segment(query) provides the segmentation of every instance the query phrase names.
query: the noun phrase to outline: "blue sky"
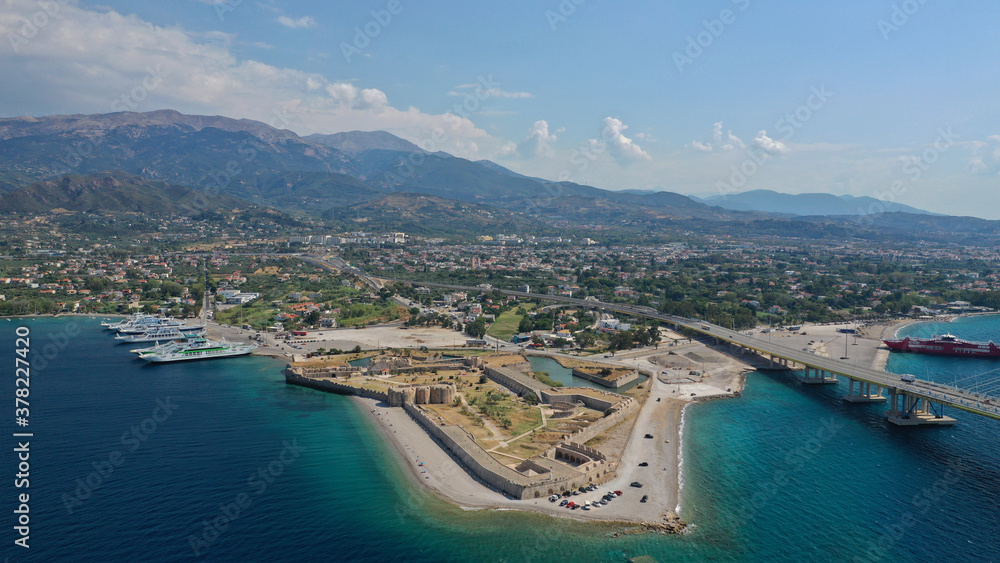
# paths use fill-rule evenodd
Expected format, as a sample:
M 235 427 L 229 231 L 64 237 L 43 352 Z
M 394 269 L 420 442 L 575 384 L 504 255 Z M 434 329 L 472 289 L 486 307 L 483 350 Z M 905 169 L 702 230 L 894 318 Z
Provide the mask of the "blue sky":
M 158 3 L 55 1 L 46 15 L 37 0 L 1 0 L 0 69 L 17 79 L 0 88 L 0 114 L 7 116 L 161 109 L 256 119 L 304 133 L 384 129 L 430 148 L 473 159 L 488 158 L 521 173 L 618 189 L 657 189 L 709 195 L 756 189 L 874 196 L 941 212 L 1000 219 L 997 189 L 1000 185 L 1000 107 L 997 103 L 1000 5 L 982 0 L 954 4 L 933 0 L 847 0 L 823 3 L 716 0 L 705 2 L 510 1 L 502 3 L 371 1 L 325 3 L 239 0 L 169 0 Z

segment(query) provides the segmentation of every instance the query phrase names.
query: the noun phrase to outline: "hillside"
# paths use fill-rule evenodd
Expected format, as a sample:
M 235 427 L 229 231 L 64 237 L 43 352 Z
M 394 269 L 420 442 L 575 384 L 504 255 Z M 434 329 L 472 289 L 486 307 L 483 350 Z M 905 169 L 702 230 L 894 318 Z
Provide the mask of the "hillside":
M 669 191 L 609 190 L 568 182 L 550 182 L 518 174 L 491 161 L 471 161 L 441 152 L 427 153 L 408 141 L 386 132 L 349 132 L 305 137 L 255 121 L 214 116 L 184 115 L 170 109 L 150 112 L 13 118 L 0 119 L 0 194 L 13 193 L 42 181 L 47 188 L 35 187 L 37 203 L 20 194 L 6 199 L 10 209 L 51 209 L 64 200 L 75 209 L 104 209 L 169 208 L 168 202 L 183 202 L 185 195 L 163 193 L 166 185 L 224 194 L 262 207 L 356 222 L 418 232 L 477 233 L 481 230 L 510 231 L 516 229 L 589 229 L 614 227 L 625 232 L 651 234 L 683 231 L 688 232 L 776 236 L 780 233 L 813 237 L 818 224 L 837 226 L 833 231 L 849 238 L 916 240 L 956 233 L 965 241 L 975 241 L 977 236 L 993 237 L 1000 223 L 968 218 L 942 218 L 921 210 L 867 198 L 813 194 L 784 194 L 763 190 L 697 200 Z M 73 196 L 51 192 L 68 175 L 97 175 L 115 170 L 132 176 L 122 180 L 138 203 L 130 205 L 123 191 L 104 203 L 84 191 Z M 139 193 L 140 182 L 160 182 L 161 190 L 150 195 Z M 867 216 L 871 209 L 895 211 Z M 415 193 L 432 199 L 417 200 Z
M 207 211 L 241 209 L 250 206 L 245 202 L 225 195 L 200 192 L 186 187 L 148 180 L 118 172 L 85 176 L 70 175 L 56 180 L 37 183 L 3 195 L 0 199 L 0 213 L 39 213 L 60 210 L 98 214 L 140 213 L 151 215 L 192 215 Z
M 715 195 L 699 199 L 701 202 L 726 209 L 740 211 L 758 211 L 779 214 L 803 216 L 831 216 L 864 215 L 873 211 L 884 212 L 901 212 L 915 214 L 932 214 L 929 212 L 898 203 L 878 200 L 867 196 L 859 197 L 847 195 L 838 196 L 824 193 L 787 194 L 762 189 L 733 194 Z
M 355 225 L 359 229 L 377 231 L 401 230 L 412 234 L 479 235 L 493 235 L 499 232 L 522 232 L 542 233 L 550 230 L 545 224 L 533 218 L 495 207 L 453 200 L 425 194 L 397 192 L 376 200 L 345 207 L 335 207 L 326 211 L 323 217 Z

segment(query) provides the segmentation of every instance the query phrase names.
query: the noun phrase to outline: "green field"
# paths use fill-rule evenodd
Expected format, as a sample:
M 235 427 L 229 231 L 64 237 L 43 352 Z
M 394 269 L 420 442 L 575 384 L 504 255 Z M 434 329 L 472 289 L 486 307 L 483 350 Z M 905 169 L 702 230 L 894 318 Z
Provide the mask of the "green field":
M 511 309 L 501 314 L 492 325 L 487 332 L 488 335 L 508 342 L 512 336 L 517 333 L 522 316 L 517 314 L 515 309 Z M 527 310 L 534 308 L 534 304 L 528 304 L 523 307 Z

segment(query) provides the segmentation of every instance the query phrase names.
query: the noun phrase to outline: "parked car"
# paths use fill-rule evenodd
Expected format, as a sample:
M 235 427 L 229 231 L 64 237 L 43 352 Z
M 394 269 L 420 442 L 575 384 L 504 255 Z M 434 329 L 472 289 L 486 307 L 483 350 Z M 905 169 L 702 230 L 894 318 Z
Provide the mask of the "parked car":
M 648 466 L 648 462 L 645 462 L 645 461 L 638 464 L 641 467 L 646 467 Z
M 643 496 L 640 501 L 642 503 L 646 503 L 648 499 L 648 495 L 643 495 Z
M 629 483 L 631 487 L 640 488 L 643 486 L 641 482 L 636 481 L 636 482 Z
M 648 433 L 644 435 L 644 438 L 648 439 L 652 439 L 653 437 L 653 435 Z

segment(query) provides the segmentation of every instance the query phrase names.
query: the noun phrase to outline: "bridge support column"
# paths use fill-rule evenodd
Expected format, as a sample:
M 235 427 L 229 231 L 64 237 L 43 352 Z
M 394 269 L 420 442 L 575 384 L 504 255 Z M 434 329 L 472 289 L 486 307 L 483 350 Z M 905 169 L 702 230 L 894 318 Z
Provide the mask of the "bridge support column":
M 881 395 L 881 387 L 870 383 L 849 379 L 849 393 L 842 398 L 847 402 L 861 403 L 884 402 L 888 399 Z M 855 393 L 855 383 L 857 383 L 857 393 Z
M 890 410 L 886 412 L 887 419 L 890 423 L 900 426 L 939 425 L 948 426 L 956 423 L 956 419 L 933 412 L 931 403 L 926 399 L 895 388 L 889 388 L 889 395 Z
M 807 366 L 805 366 L 804 375 L 798 376 L 797 379 L 804 384 L 835 384 L 839 382 L 836 376 L 825 371 Z

